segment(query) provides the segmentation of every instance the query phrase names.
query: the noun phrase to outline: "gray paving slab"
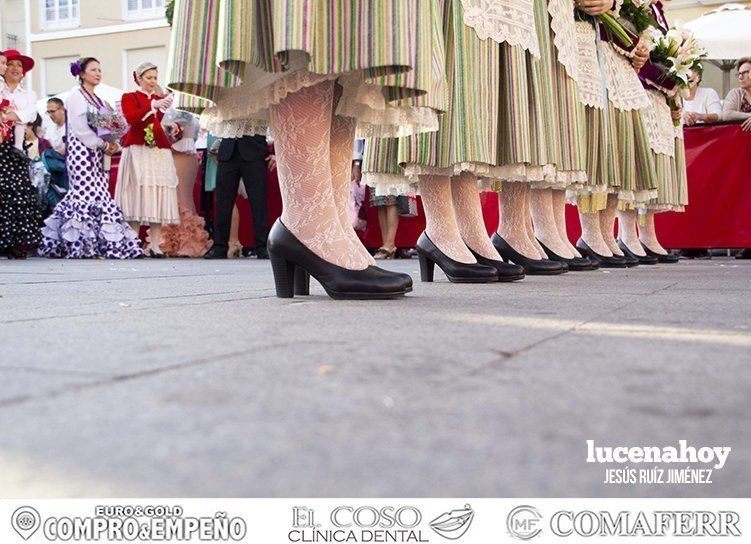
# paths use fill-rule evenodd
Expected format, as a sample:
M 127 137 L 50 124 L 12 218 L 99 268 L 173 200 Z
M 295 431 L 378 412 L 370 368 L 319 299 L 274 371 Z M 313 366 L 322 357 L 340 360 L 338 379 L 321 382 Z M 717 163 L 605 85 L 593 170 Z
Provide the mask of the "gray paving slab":
M 440 276 L 434 285 L 416 282 L 414 293 L 403 300 L 375 302 L 330 301 L 316 285 L 312 297 L 275 299 L 268 263 L 248 259 L 220 262 L 198 260 L 74 262 L 34 259 L 0 265 L 0 496 L 65 497 L 90 496 L 477 496 L 748 496 L 751 491 L 751 263 L 732 260 L 684 261 L 675 265 L 530 278 L 517 284 L 453 285 Z M 602 484 L 603 467 L 585 464 L 587 438 L 604 445 L 669 446 L 684 438 L 697 445 L 728 445 L 734 448 L 727 466 L 715 474 L 713 485 L 617 486 Z M 417 261 L 394 261 L 386 266 L 417 276 Z

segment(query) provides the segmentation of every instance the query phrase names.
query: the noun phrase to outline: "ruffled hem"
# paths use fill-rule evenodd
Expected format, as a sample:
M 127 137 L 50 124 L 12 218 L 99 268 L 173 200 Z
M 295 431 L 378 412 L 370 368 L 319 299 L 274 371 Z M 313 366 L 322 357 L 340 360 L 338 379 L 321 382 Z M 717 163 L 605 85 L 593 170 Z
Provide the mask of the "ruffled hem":
M 52 216 L 47 219 L 42 229 L 43 243 L 39 251 L 40 255 L 53 258 L 84 259 L 89 258 L 129 259 L 139 257 L 142 253 L 137 235 L 123 219 L 111 215 L 94 205 L 85 205 L 80 208 L 62 201 L 55 209 Z
M 245 136 L 264 135 L 268 133 L 269 129 L 268 122 L 255 119 L 241 119 L 221 121 L 222 120 L 214 120 L 211 110 L 206 110 L 200 117 L 201 128 L 205 129 L 213 136 L 220 138 L 241 138 Z
M 188 209 L 180 209 L 180 224 L 162 227 L 160 247 L 162 252 L 171 257 L 202 257 L 208 250 L 211 245 L 208 234 L 205 229 L 205 220 Z
M 417 188 L 416 184 L 412 182 L 403 174 L 396 174 L 371 172 L 362 174 L 362 182 L 373 190 L 376 197 L 390 196 L 409 195 L 417 194 Z
M 413 106 L 396 106 L 387 102 L 380 86 L 368 84 L 364 80 L 361 72 L 346 74 L 316 74 L 302 68 L 274 79 L 262 88 L 255 90 L 239 87 L 226 90 L 215 106 L 206 110 L 202 115 L 202 127 L 214 127 L 222 132 L 253 131 L 265 130 L 269 125 L 268 108 L 279 103 L 291 94 L 324 81 L 338 80 L 344 89 L 335 113 L 340 116 L 354 118 L 358 121 L 357 132 L 359 138 L 382 137 L 399 137 L 438 130 L 438 113 L 430 108 Z
M 685 205 L 661 204 L 649 204 L 645 207 L 648 211 L 652 211 L 658 213 L 671 211 L 680 213 L 685 212 Z

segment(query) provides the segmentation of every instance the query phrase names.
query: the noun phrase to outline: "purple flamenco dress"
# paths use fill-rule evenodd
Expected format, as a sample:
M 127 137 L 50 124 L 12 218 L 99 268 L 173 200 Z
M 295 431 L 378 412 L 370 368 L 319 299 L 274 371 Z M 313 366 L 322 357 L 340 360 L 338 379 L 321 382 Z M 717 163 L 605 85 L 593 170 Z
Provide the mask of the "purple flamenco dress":
M 127 259 L 141 257 L 142 252 L 137 235 L 124 219 L 122 212 L 110 195 L 107 174 L 104 169 L 104 149 L 106 145 L 88 125 L 87 116 L 88 111 L 97 111 L 104 105 L 100 98 L 80 88 L 71 93 L 67 104 L 68 118 L 66 167 L 71 188 L 64 199 L 58 203 L 42 230 L 43 238 L 40 254 L 47 257 L 76 259 L 89 258 Z

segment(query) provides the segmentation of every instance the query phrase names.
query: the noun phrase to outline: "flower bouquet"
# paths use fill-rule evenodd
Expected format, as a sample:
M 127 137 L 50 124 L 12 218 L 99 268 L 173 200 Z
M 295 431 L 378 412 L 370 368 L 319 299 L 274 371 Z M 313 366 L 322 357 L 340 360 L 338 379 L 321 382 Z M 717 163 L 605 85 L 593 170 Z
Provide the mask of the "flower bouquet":
M 107 142 L 114 143 L 118 143 L 128 130 L 128 125 L 126 121 L 119 112 L 113 109 L 106 104 L 95 111 L 89 111 L 87 114 L 87 121 L 91 128 L 96 132 L 98 137 Z
M 0 143 L 10 140 L 12 133 L 14 125 L 12 122 L 8 121 L 6 122 L 0 122 Z M 0 99 L 0 113 L 6 114 L 11 112 L 15 110 L 14 106 L 9 100 L 5 99 Z
M 154 131 L 154 123 L 150 123 L 144 130 L 144 140 L 147 147 L 152 148 L 157 147 L 156 137 Z
M 589 22 L 597 28 L 600 23 L 611 42 L 616 41 L 623 47 L 629 49 L 633 46 L 634 38 L 621 23 L 615 14 L 607 12 L 597 16 L 590 15 L 581 10 L 577 9 L 575 13 L 576 20 Z
M 658 23 L 653 17 L 651 9 L 652 0 L 623 0 L 619 14 L 619 20 L 625 29 L 634 36 L 640 37 L 648 35 L 650 29 L 658 27 Z
M 691 70 L 703 71 L 702 59 L 706 57 L 707 53 L 698 43 L 691 33 L 683 29 L 680 23 L 665 33 L 656 29 L 651 33 L 650 50 L 650 61 L 661 70 L 663 81 L 669 82 L 674 88 L 669 91 L 661 89 L 668 96 L 668 103 L 672 111 L 677 111 L 679 107 L 677 98 L 679 94 L 685 98 L 689 92 L 689 81 Z M 680 120 L 673 120 L 676 126 L 680 126 Z

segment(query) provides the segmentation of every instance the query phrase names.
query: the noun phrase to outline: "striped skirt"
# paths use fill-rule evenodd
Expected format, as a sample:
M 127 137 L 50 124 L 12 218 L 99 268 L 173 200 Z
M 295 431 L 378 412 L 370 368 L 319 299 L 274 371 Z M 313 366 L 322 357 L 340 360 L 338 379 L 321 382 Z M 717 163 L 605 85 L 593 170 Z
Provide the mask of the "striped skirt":
M 586 168 L 589 182 L 576 193 L 576 201 L 580 212 L 587 213 L 599 211 L 607 207 L 607 194 L 617 194 L 619 208 L 645 210 L 647 204 L 656 194 L 656 174 L 642 112 L 649 105 L 649 101 L 628 60 L 618 54 L 609 44 L 598 39 L 594 30 L 588 23 L 580 22 L 577 26 L 581 73 L 579 83 L 585 105 L 586 129 Z
M 336 113 L 357 118 L 360 135 L 402 135 L 437 128 L 436 112 L 417 100 L 407 105 L 396 105 L 399 100 L 434 95 L 437 102 L 443 97 L 444 83 L 442 49 L 432 42 L 437 34 L 433 3 L 420 0 L 176 0 L 168 72 L 168 86 L 172 89 L 203 99 L 213 106 L 205 112 L 205 124 L 239 121 L 260 131 L 267 122 L 269 107 L 293 92 L 325 80 L 336 80 L 345 88 Z
M 658 179 L 657 188 L 657 196 L 649 202 L 647 208 L 654 211 L 672 211 L 683 212 L 688 203 L 688 190 L 684 139 L 675 137 L 675 152 L 673 158 L 665 154 L 652 153 Z
M 443 20 L 448 98 L 445 114 L 440 117 L 438 132 L 383 142 L 372 142 L 367 146 L 363 169 L 363 177 L 380 195 L 403 191 L 414 192 L 417 175 L 426 174 L 453 176 L 465 171 L 475 174 L 485 188 L 499 189 L 502 181 L 529 182 L 534 186 L 563 188 L 585 180 L 583 135 L 584 119 L 575 84 L 556 60 L 556 51 L 552 44 L 550 24 L 545 0 L 535 0 L 535 19 L 542 57 L 537 58 L 521 47 L 479 38 L 475 30 L 463 24 L 464 16 L 461 0 L 444 0 Z M 412 185 L 398 177 L 398 165 L 402 166 Z
M 656 211 L 677 211 L 682 212 L 688 203 L 688 193 L 685 151 L 682 128 L 673 126 L 670 109 L 664 95 L 658 91 L 652 90 L 648 93 L 651 100 L 651 108 L 645 111 L 644 119 L 650 145 L 652 159 L 657 175 L 657 187 L 656 196 L 648 204 L 648 209 Z

